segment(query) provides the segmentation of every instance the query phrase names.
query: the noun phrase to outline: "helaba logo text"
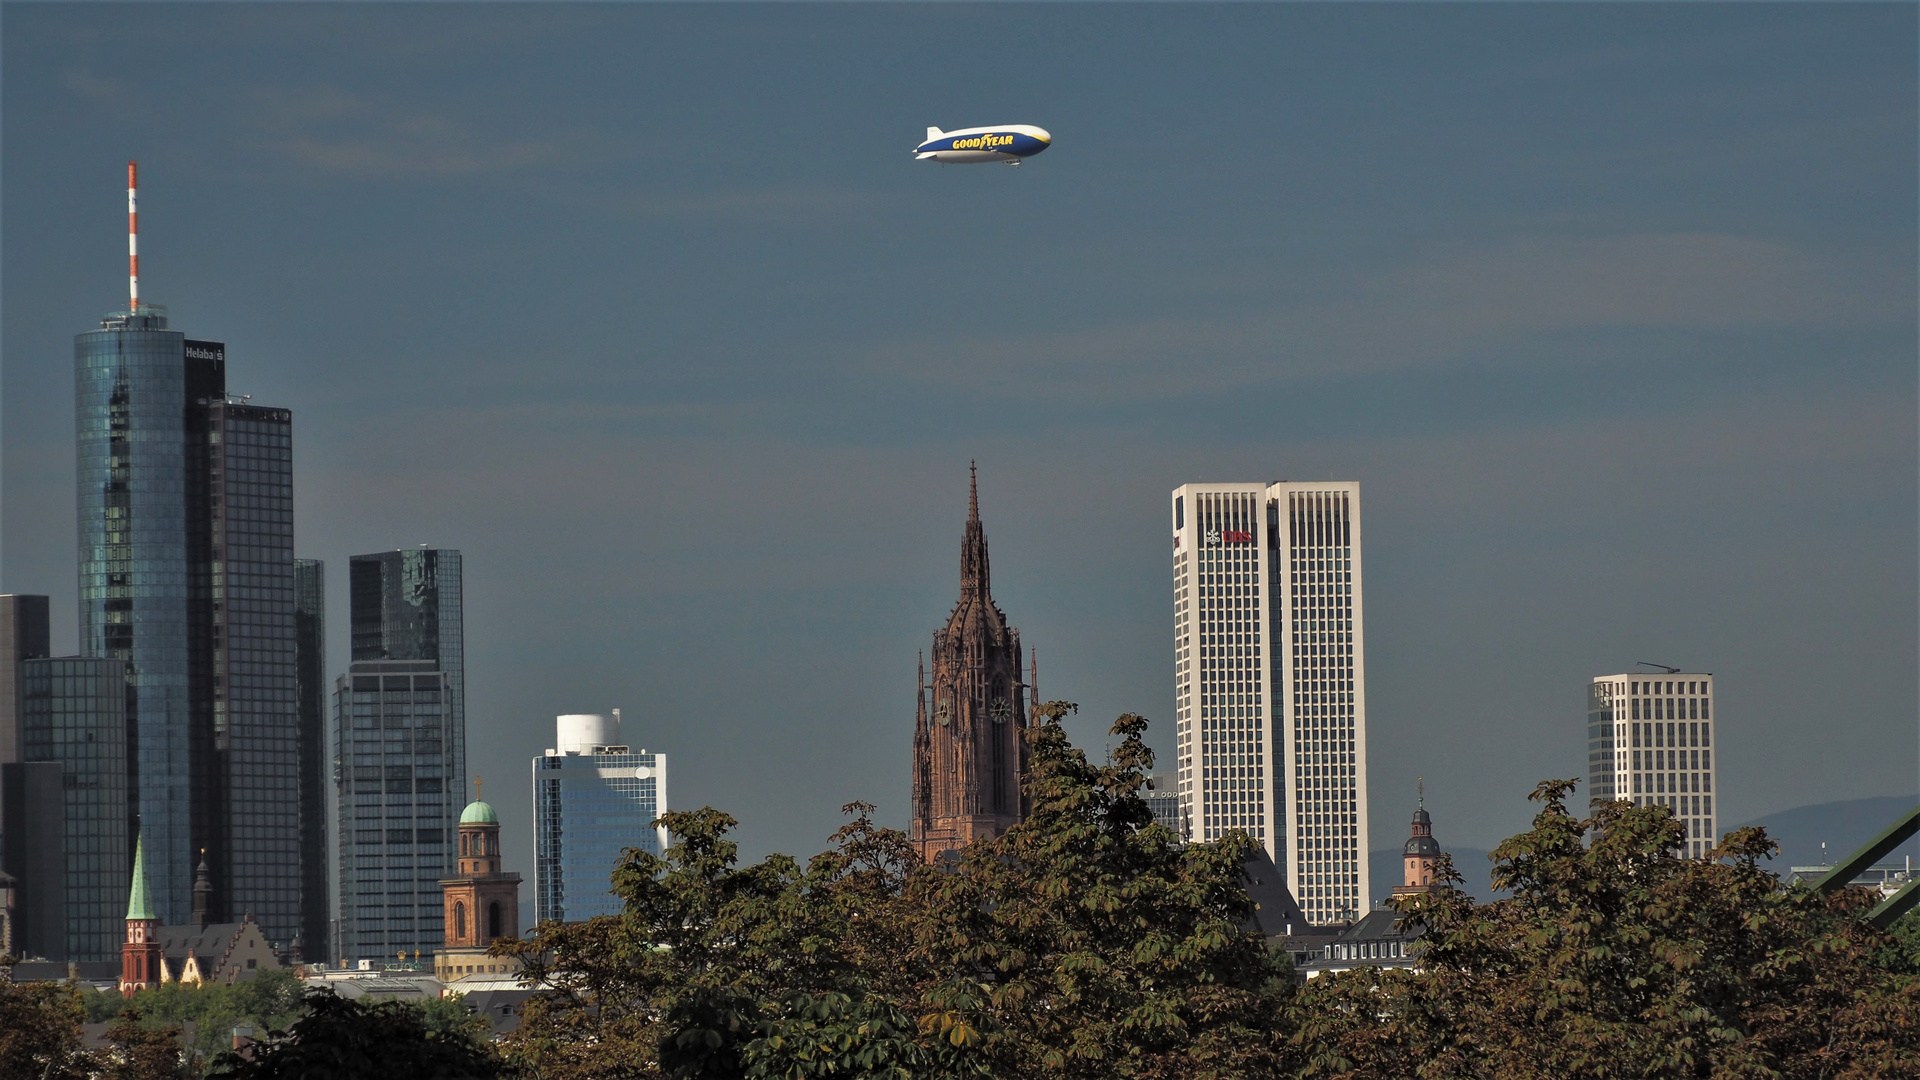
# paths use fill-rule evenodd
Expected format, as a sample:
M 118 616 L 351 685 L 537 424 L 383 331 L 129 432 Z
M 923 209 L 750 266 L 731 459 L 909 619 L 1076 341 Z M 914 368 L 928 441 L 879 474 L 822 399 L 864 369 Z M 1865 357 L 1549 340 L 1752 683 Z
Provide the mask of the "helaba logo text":
M 190 346 L 186 350 L 186 356 L 193 359 L 212 360 L 224 360 L 223 350 L 219 350 Z

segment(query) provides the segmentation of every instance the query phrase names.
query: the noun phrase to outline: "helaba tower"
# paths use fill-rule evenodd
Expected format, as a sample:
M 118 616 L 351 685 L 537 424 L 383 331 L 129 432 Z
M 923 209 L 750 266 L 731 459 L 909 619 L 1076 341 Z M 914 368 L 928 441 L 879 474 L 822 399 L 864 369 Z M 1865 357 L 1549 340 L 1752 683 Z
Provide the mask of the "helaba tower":
M 135 168 L 128 165 L 129 305 L 75 338 L 80 627 L 83 652 L 128 660 L 129 835 L 143 837 L 155 913 L 163 923 L 184 924 L 192 908 L 194 871 L 204 849 L 213 886 L 210 915 L 223 921 L 251 913 L 275 942 L 286 943 L 299 933 L 300 903 L 298 785 L 300 760 L 296 714 L 290 411 L 228 398 L 224 343 L 193 339 L 170 327 L 165 309 L 141 302 L 139 294 Z

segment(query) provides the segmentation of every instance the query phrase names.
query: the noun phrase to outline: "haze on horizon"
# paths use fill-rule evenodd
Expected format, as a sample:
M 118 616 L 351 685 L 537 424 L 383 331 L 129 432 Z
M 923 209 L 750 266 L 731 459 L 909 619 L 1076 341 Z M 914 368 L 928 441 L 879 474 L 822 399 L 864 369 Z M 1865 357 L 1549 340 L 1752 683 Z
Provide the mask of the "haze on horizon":
M 142 164 L 142 291 L 190 335 L 228 342 L 230 388 L 295 412 L 298 553 L 327 561 L 331 670 L 346 667 L 346 556 L 427 542 L 466 553 L 470 760 L 503 818 L 511 868 L 532 874 L 528 769 L 560 713 L 623 709 L 630 741 L 671 755 L 673 803 L 735 813 L 745 856 L 817 851 L 854 798 L 905 827 L 915 658 L 954 601 L 969 459 L 978 459 L 996 599 L 1039 658 L 1041 692 L 1081 703 L 1074 739 L 1097 755 L 1113 715 L 1140 711 L 1168 752 L 1173 678 L 1165 494 L 1186 480 L 1358 479 L 1365 493 L 1372 848 L 1398 846 L 1421 774 L 1443 845 L 1486 849 L 1525 825 L 1536 779 L 1583 775 L 1586 679 L 1648 660 L 1717 673 L 1724 823 L 1807 803 L 1920 790 L 1916 665 L 1916 10 L 1908 5 L 1656 5 L 7 5 L 1 8 L 2 591 L 52 594 L 57 651 L 75 647 L 72 337 L 124 302 L 123 164 Z M 909 153 L 927 126 L 1044 125 L 1056 144 L 1020 169 L 916 166 Z

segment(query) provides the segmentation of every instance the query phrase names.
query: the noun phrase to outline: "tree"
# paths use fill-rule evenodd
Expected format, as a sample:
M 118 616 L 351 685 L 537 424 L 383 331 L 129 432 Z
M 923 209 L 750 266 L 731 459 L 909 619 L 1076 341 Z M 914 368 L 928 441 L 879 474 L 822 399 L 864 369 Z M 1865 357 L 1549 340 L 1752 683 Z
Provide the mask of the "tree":
M 0 980 L 0 1080 L 78 1080 L 91 1074 L 93 1063 L 83 1047 L 81 1027 L 86 1012 L 74 990 L 65 984 L 49 982 L 14 983 Z
M 142 1024 L 142 1014 L 138 1008 L 130 1006 L 118 1014 L 106 1033 L 109 1048 L 101 1055 L 104 1059 L 101 1075 L 108 1080 L 173 1080 L 191 1075 L 190 1058 L 180 1041 L 181 1029 L 177 1027 L 149 1027 Z
M 710 808 L 661 817 L 676 842 L 660 855 L 632 848 L 613 875 L 614 891 L 626 901 L 623 913 L 572 924 L 545 923 L 527 941 L 502 943 L 500 951 L 521 957 L 527 976 L 551 987 L 524 1005 L 521 1024 L 508 1041 L 512 1053 L 551 1080 L 667 1075 L 686 1078 L 741 1077 L 751 1068 L 749 1046 L 764 1055 L 788 1046 L 799 1030 L 780 1026 L 863 1017 L 851 1029 L 869 1040 L 893 1037 L 896 1012 L 923 981 L 911 963 L 912 920 L 905 883 L 922 869 L 902 834 L 872 826 L 870 804 L 854 803 L 845 808 L 855 819 L 833 836 L 831 849 L 802 865 L 777 853 L 758 865 L 738 867 L 733 818 Z M 815 1005 L 798 1005 L 795 995 L 821 996 Z
M 287 1031 L 271 1031 L 246 1054 L 227 1052 L 215 1064 L 214 1076 L 250 1080 L 494 1080 L 505 1073 L 501 1062 L 488 1046 L 460 1033 L 438 1033 L 429 1029 L 425 1011 L 408 1002 L 344 999 L 325 989 L 313 989 L 306 994 L 307 1013 Z
M 1059 721 L 1077 706 L 1057 701 L 1040 706 L 1031 732 L 1030 817 L 1000 837 L 970 846 L 956 872 L 921 883 L 928 892 L 920 942 L 930 967 L 947 980 L 972 980 L 985 995 L 985 1047 L 997 1074 L 1030 1077 L 1240 1077 L 1268 1073 L 1278 1065 L 1273 1026 L 1292 988 L 1259 934 L 1247 928 L 1253 911 L 1241 868 L 1254 843 L 1243 831 L 1216 842 L 1177 846 L 1172 832 L 1156 823 L 1141 794 L 1154 757 L 1143 741 L 1147 720 L 1123 714 L 1110 729 L 1120 740 L 1103 767 L 1070 745 Z
M 1512 891 L 1511 898 L 1480 906 L 1458 890 L 1397 902 L 1406 922 L 1426 927 L 1418 972 L 1362 970 L 1312 981 L 1296 1006 L 1293 1046 L 1301 1076 L 1562 1078 L 1777 1077 L 1887 1077 L 1920 1075 L 1920 979 L 1910 966 L 1882 963 L 1889 940 L 1859 918 L 1872 898 L 1861 889 L 1830 897 L 1785 887 L 1757 861 L 1777 849 L 1758 829 L 1734 830 L 1705 860 L 1682 858 L 1683 830 L 1662 808 L 1606 802 L 1588 819 L 1576 819 L 1564 806 L 1574 781 L 1547 781 L 1531 797 L 1543 805 L 1529 832 L 1508 839 L 1495 852 L 1495 886 Z M 1444 880 L 1461 883 L 1449 864 L 1442 867 Z

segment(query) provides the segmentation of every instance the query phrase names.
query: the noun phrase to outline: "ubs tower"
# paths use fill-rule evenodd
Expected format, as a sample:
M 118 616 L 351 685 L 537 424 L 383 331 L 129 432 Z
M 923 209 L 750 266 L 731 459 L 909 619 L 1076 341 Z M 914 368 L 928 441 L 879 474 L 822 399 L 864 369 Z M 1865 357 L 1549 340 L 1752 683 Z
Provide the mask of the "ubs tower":
M 76 337 L 80 638 L 84 653 L 126 661 L 128 835 L 145 834 L 154 910 L 162 923 L 183 924 L 190 917 L 194 868 L 204 848 L 213 884 L 209 916 L 221 922 L 251 913 L 276 943 L 292 939 L 299 922 L 298 805 L 284 794 L 297 788 L 300 766 L 295 710 L 291 413 L 227 398 L 224 344 L 185 338 L 158 307 L 136 303 Z
M 464 805 L 465 757 L 461 558 L 459 551 L 422 548 L 351 557 L 349 569 L 351 665 L 335 684 L 335 777 L 338 800 L 337 849 L 338 930 L 333 950 L 341 960 L 376 959 L 404 950 L 431 953 L 443 945 L 443 895 L 439 880 L 450 876 L 459 808 Z

